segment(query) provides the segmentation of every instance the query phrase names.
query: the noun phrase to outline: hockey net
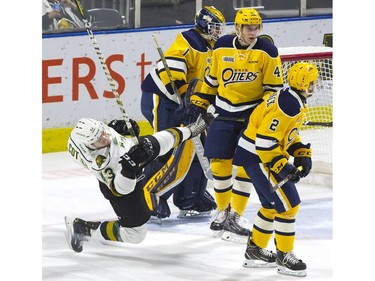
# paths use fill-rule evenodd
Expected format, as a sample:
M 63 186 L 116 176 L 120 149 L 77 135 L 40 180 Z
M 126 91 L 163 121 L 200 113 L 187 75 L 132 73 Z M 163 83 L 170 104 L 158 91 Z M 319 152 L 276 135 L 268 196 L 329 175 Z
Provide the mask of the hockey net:
M 311 143 L 313 151 L 312 159 L 313 163 L 311 174 L 303 180 L 309 183 L 332 186 L 332 166 L 333 162 L 332 157 L 333 112 L 333 97 L 332 93 L 333 87 L 333 83 L 332 48 L 319 46 L 320 47 L 298 47 L 278 48 L 282 62 L 284 79 L 284 85 L 287 81 L 286 76 L 292 65 L 300 61 L 308 62 L 313 64 L 319 69 L 319 76 L 314 95 L 307 100 L 308 109 L 301 132 L 301 137 L 304 143 Z

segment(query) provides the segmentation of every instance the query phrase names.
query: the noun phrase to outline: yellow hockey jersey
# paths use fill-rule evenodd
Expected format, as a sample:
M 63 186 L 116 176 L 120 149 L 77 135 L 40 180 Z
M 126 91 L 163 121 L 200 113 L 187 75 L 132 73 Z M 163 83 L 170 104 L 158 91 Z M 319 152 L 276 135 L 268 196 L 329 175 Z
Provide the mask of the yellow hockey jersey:
M 255 109 L 251 115 L 247 128 L 240 137 L 235 154 L 233 164 L 240 166 L 248 166 L 259 163 L 270 163 L 276 156 L 286 156 L 285 163 L 290 156 L 287 150 L 291 145 L 301 142 L 299 131 L 302 126 L 304 117 L 307 110 L 306 99 L 289 88 L 285 88 L 277 92 L 269 94 L 264 97 L 264 101 L 259 105 Z
M 209 42 L 204 39 L 196 29 L 190 29 L 189 30 L 179 33 L 173 43 L 164 54 L 168 66 L 177 88 L 180 95 L 186 92 L 188 84 L 193 78 L 197 78 L 203 80 L 204 76 L 208 73 L 210 58 L 212 53 L 212 49 L 214 41 Z M 162 62 L 159 60 L 157 64 L 146 77 L 141 86 L 142 90 L 153 93 L 166 96 L 177 103 L 178 102 L 177 98 L 174 94 L 170 82 L 170 80 Z
M 209 95 L 217 96 L 214 100 L 212 96 L 208 98 L 211 102 L 215 101 L 215 105 L 226 111 L 233 112 L 241 112 L 253 107 L 260 103 L 264 95 L 269 92 L 275 92 L 283 87 L 283 79 L 281 61 L 277 48 L 265 39 L 258 38 L 256 43 L 245 50 L 237 48 L 235 44 L 236 39 L 236 35 L 226 35 L 218 39 L 214 47 L 209 74 L 205 79 L 202 87 L 199 92 L 205 97 Z

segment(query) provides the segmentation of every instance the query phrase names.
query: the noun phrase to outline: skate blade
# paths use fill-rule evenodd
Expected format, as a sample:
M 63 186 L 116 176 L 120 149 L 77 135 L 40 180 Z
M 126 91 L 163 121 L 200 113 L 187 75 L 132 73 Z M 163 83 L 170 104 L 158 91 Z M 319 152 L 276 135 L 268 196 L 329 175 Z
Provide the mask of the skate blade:
M 73 232 L 73 228 L 72 219 L 66 216 L 65 215 L 64 219 L 66 227 L 67 232 L 66 230 L 65 236 L 68 246 L 73 250 L 71 243 L 72 239 Z
M 210 218 L 211 216 L 211 211 L 204 212 L 200 212 L 192 210 L 180 210 L 179 215 L 178 213 L 177 218 Z
M 277 271 L 277 273 L 284 275 L 294 276 L 299 277 L 303 277 L 307 276 L 307 272 L 304 270 L 291 270 L 285 267 L 278 266 Z
M 231 242 L 236 243 L 242 244 L 246 244 L 248 239 L 248 236 L 239 235 L 232 232 L 227 231 L 223 231 L 223 233 L 221 237 L 222 240 Z
M 89 239 L 87 238 L 85 238 L 76 234 L 74 234 L 73 223 L 72 219 L 66 216 L 64 218 L 67 231 L 65 235 L 68 246 L 74 251 L 80 253 L 78 252 L 82 252 L 83 249 L 81 245 L 81 247 L 75 247 L 74 244 L 75 242 L 80 241 L 89 241 Z
M 162 223 L 162 219 L 156 216 L 151 216 L 148 222 L 155 224 L 161 225 Z
M 215 238 L 217 238 L 221 237 L 224 231 L 225 230 L 212 230 L 213 234 L 214 239 Z
M 277 267 L 276 262 L 271 262 L 273 263 L 263 261 L 261 260 L 245 259 L 245 260 L 243 263 L 243 267 L 248 268 L 273 268 Z

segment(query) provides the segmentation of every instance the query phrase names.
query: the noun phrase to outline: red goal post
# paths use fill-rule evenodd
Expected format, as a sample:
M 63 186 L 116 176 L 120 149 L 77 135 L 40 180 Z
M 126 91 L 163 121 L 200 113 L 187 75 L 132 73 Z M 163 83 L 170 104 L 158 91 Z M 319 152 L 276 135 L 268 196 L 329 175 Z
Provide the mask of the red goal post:
M 279 48 L 279 52 L 281 59 L 283 68 L 284 84 L 286 85 L 287 81 L 286 77 L 291 66 L 297 62 L 302 61 L 312 63 L 319 69 L 319 77 L 314 95 L 307 100 L 308 110 L 301 133 L 301 136 L 304 142 L 311 142 L 313 151 L 313 164 L 312 173 L 306 179 L 306 181 L 325 185 L 332 185 L 332 141 L 333 119 L 333 63 L 332 65 L 333 53 L 332 48 L 321 46 L 304 46 L 302 47 L 297 47 Z

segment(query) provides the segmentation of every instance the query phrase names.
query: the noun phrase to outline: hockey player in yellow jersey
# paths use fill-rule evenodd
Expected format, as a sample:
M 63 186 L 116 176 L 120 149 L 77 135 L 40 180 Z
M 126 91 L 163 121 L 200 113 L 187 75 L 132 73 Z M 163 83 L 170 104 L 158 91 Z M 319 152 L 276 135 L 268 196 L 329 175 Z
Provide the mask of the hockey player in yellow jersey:
M 207 180 L 200 164 L 194 152 L 194 147 L 191 140 L 186 142 L 181 146 L 155 161 L 147 168 L 149 169 L 165 171 L 163 175 L 167 175 L 173 169 L 178 169 L 176 180 L 160 189 L 151 190 L 160 197 L 159 206 L 153 214 L 161 218 L 169 217 L 170 211 L 167 200 L 173 193 L 173 202 L 181 211 L 181 215 L 208 215 L 216 206 L 214 199 L 206 190 Z M 190 81 L 194 78 L 202 79 L 208 71 L 213 46 L 217 39 L 222 35 L 225 24 L 225 19 L 221 12 L 212 6 L 206 6 L 197 13 L 195 20 L 195 27 L 186 31 L 179 33 L 170 47 L 165 51 L 164 55 L 173 80 L 179 94 L 183 101 Z M 179 99 L 174 93 L 169 76 L 161 60 L 157 64 L 146 77 L 141 86 L 142 90 L 141 107 L 142 113 L 152 126 L 155 132 L 163 130 L 167 128 L 189 123 L 194 119 L 180 109 L 176 112 L 179 105 Z
M 281 62 L 277 48 L 268 41 L 259 37 L 262 29 L 262 19 L 256 9 L 240 9 L 236 14 L 234 22 L 236 34 L 223 36 L 215 43 L 209 75 L 205 77 L 202 88 L 198 92 L 191 96 L 192 111 L 196 110 L 197 114 L 205 110 L 209 104 L 213 104 L 219 116 L 209 127 L 207 139 L 205 145 L 205 155 L 211 159 L 211 166 L 213 177 L 215 196 L 217 207 L 217 216 L 211 224 L 210 228 L 214 231 L 215 236 L 220 236 L 226 240 L 245 240 L 249 233 L 249 229 L 245 228 L 241 222 L 241 217 L 247 204 L 251 191 L 252 185 L 250 180 L 242 168 L 239 168 L 234 180 L 232 160 L 239 136 L 242 130 L 246 128 L 247 120 L 254 109 L 261 101 L 265 93 L 273 93 L 283 87 L 283 83 Z M 246 121 L 239 122 L 241 119 Z
M 312 166 L 312 150 L 309 144 L 303 144 L 299 133 L 307 110 L 306 101 L 313 93 L 319 74 L 317 68 L 312 64 L 304 62 L 297 62 L 290 70 L 287 78 L 289 86 L 277 92 L 266 95 L 263 102 L 255 109 L 250 118 L 247 128 L 240 137 L 234 158 L 234 164 L 242 166 L 250 177 L 261 202 L 261 206 L 253 223 L 252 235 L 248 239 L 244 267 L 278 267 L 278 273 L 296 276 L 306 276 L 306 264 L 293 253 L 295 236 L 295 220 L 301 200 L 295 185 L 300 178 L 308 175 Z M 274 231 L 277 254 L 265 249 Z M 274 191 L 276 185 L 286 178 L 290 179 Z M 294 157 L 293 164 L 288 162 L 290 157 Z

